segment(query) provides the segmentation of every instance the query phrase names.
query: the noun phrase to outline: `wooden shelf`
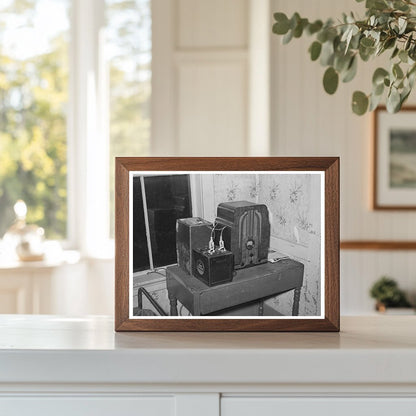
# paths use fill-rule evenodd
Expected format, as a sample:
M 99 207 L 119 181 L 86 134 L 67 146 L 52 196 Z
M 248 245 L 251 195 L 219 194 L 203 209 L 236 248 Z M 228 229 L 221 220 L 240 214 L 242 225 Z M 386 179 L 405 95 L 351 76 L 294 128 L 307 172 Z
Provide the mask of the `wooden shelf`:
M 373 241 L 370 240 L 366 241 L 341 241 L 340 246 L 341 250 L 392 250 L 396 251 L 403 250 L 416 250 L 416 241 L 379 241 L 375 240 Z

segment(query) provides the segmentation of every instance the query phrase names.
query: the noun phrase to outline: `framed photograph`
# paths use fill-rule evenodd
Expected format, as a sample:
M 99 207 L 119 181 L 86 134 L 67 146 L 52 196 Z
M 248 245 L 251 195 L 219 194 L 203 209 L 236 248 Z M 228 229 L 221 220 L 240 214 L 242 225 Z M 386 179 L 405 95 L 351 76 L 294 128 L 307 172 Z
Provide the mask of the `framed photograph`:
M 271 158 L 116 158 L 115 289 L 115 331 L 339 331 L 339 158 Z
M 390 114 L 383 106 L 374 112 L 374 143 L 373 208 L 377 210 L 411 210 L 416 209 L 416 107 L 403 108 L 400 113 Z

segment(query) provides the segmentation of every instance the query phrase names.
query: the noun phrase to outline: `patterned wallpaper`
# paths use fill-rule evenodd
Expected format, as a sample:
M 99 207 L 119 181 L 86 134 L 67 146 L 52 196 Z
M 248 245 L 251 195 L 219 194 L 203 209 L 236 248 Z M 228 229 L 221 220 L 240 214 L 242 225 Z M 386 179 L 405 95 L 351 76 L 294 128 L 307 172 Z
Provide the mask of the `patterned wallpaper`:
M 244 200 L 265 204 L 269 209 L 271 224 L 272 249 L 275 241 L 284 240 L 289 251 L 285 253 L 299 261 L 303 262 L 305 266 L 304 285 L 301 292 L 299 315 L 320 315 L 320 277 L 321 273 L 320 262 L 321 252 L 320 248 L 321 236 L 320 195 L 320 179 L 319 175 L 303 174 L 215 174 L 213 180 L 214 208 L 221 202 Z M 288 292 L 268 301 L 268 304 L 284 315 L 290 315 L 293 301 L 293 292 Z

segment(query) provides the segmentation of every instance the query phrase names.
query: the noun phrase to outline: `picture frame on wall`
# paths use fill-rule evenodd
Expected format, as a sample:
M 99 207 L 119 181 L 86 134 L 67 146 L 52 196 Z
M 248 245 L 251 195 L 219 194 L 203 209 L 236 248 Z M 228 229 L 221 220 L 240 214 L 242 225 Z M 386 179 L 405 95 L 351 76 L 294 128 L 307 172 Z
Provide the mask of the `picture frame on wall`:
M 374 135 L 373 142 L 373 154 L 374 158 L 373 167 L 373 210 L 416 210 L 416 107 L 405 107 L 397 114 L 389 114 L 385 107 L 380 107 L 374 111 L 373 126 Z
M 115 331 L 339 331 L 339 157 L 288 158 L 271 157 L 261 158 L 124 158 L 116 158 L 115 245 Z

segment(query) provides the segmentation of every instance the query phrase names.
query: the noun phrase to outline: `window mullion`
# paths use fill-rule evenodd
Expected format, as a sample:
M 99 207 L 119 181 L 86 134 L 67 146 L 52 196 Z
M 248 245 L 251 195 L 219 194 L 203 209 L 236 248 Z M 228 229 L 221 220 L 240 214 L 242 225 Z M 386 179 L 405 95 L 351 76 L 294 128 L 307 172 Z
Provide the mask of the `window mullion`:
M 107 79 L 103 53 L 104 29 L 104 17 L 105 7 L 104 0 L 73 0 L 71 78 L 71 88 L 72 108 L 70 139 L 68 146 L 69 167 L 70 215 L 70 234 L 75 244 L 84 255 L 93 256 L 102 255 L 103 243 L 108 241 L 108 219 L 109 215 L 108 196 L 108 135 L 106 126 L 107 122 L 107 101 L 106 85 Z

